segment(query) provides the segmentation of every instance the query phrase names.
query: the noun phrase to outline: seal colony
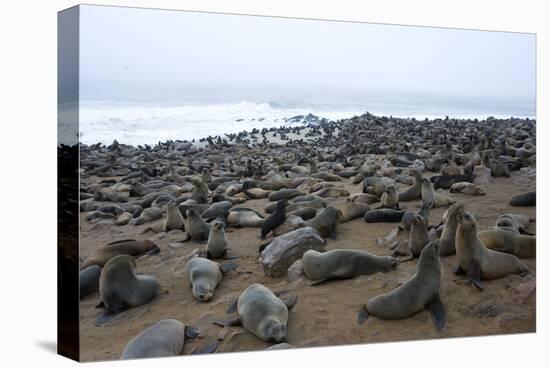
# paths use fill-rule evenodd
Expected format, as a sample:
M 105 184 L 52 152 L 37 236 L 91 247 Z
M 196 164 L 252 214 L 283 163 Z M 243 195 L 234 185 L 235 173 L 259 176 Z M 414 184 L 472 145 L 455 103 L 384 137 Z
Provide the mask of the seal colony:
M 282 341 L 297 347 L 535 331 L 535 293 L 523 294 L 522 289 L 536 280 L 536 210 L 535 183 L 521 179 L 536 168 L 536 121 L 527 119 L 488 119 L 484 121 L 455 119 L 417 120 L 375 116 L 369 113 L 349 119 L 258 130 L 210 137 L 196 141 L 170 141 L 134 147 L 122 144 L 80 146 L 81 164 L 80 208 L 81 212 L 80 312 L 82 360 L 92 360 L 268 349 Z M 310 227 L 323 239 L 325 250 L 307 248 L 288 264 L 287 276 L 276 278 L 266 275 L 257 255 L 303 227 Z M 98 304 L 106 306 L 103 311 L 93 307 Z

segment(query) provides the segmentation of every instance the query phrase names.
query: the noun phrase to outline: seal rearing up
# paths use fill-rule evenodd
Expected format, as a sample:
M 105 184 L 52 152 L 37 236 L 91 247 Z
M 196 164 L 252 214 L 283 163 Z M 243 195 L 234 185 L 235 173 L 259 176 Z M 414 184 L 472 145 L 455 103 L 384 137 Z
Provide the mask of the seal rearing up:
M 369 300 L 360 310 L 357 321 L 360 324 L 364 323 L 370 314 L 372 314 L 381 319 L 394 320 L 406 318 L 425 309 L 430 311 L 436 330 L 440 330 L 445 324 L 446 320 L 446 310 L 440 298 L 440 286 L 442 274 L 442 266 L 439 255 L 439 246 L 437 242 L 432 242 L 422 250 L 415 273 L 411 279 L 389 293 L 379 295 Z
M 454 272 L 457 274 L 466 274 L 467 279 L 480 290 L 483 290 L 480 280 L 485 279 L 489 280 L 503 277 L 509 274 L 516 273 L 522 275 L 529 272 L 528 268 L 515 256 L 510 254 L 496 251 L 487 248 L 479 238 L 477 228 L 477 223 L 474 218 L 470 213 L 461 210 L 458 213 L 459 224 L 457 228 L 455 241 L 458 265 Z

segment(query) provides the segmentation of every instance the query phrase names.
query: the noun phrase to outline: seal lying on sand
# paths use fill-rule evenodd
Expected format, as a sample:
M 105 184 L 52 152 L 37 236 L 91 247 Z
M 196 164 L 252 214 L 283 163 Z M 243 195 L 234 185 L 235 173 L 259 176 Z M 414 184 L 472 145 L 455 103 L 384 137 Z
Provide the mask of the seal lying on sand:
M 536 237 L 521 234 L 517 232 L 504 229 L 491 229 L 493 230 L 482 231 L 478 233 L 479 238 L 488 249 L 508 253 L 516 256 L 522 258 L 534 257 L 536 254 Z
M 126 240 L 120 240 L 109 243 L 105 246 L 98 249 L 91 255 L 85 259 L 81 267 L 83 269 L 84 269 L 92 265 L 98 265 L 102 267 L 112 258 L 118 255 L 128 255 L 137 257 L 138 256 L 146 254 L 158 254 L 160 251 L 159 247 L 153 242 L 149 240 L 141 240 L 139 241 L 131 239 Z
M 313 250 L 309 250 L 305 252 L 302 258 L 302 265 L 306 276 L 317 284 L 330 279 L 350 279 L 360 275 L 370 274 L 378 272 L 387 272 L 397 266 L 397 258 L 390 256 L 377 256 L 366 251 L 354 250 L 338 249 L 323 253 Z
M 81 299 L 99 289 L 99 281 L 101 273 L 101 267 L 98 265 L 92 265 L 83 270 L 79 274 L 79 294 Z
M 472 183 L 466 182 L 458 182 L 451 185 L 450 190 L 451 193 L 462 193 L 468 195 L 484 195 L 486 194 L 484 190 L 480 187 Z
M 404 214 L 406 210 L 397 210 L 384 208 L 382 209 L 373 209 L 366 212 L 364 218 L 367 223 L 374 223 L 385 222 L 394 223 L 401 222 Z
M 234 326 L 241 325 L 247 330 L 255 335 L 263 341 L 273 340 L 278 343 L 286 340 L 286 330 L 288 318 L 288 310 L 293 307 L 297 299 L 295 296 L 288 298 L 284 301 L 278 298 L 271 290 L 260 284 L 254 283 L 247 288 L 239 297 L 236 306 L 238 317 L 230 320 L 220 321 L 214 321 L 215 324 L 223 326 Z M 235 307 L 230 307 L 231 311 Z
M 115 315 L 130 308 L 139 306 L 149 302 L 156 297 L 159 287 L 157 279 L 152 276 L 144 275 L 136 275 L 133 270 L 136 266 L 136 262 L 134 258 L 128 255 L 120 255 L 109 260 L 103 269 L 101 274 L 99 288 L 101 302 L 96 307 L 105 309 L 102 315 L 100 315 L 96 321 L 96 327 L 106 322 Z
M 197 299 L 203 302 L 207 302 L 212 299 L 214 291 L 221 282 L 223 274 L 236 268 L 238 266 L 233 263 L 228 263 L 221 265 L 213 261 L 199 257 L 194 257 L 187 262 L 185 269 L 185 274 L 191 285 L 193 294 Z
M 120 360 L 143 358 L 151 358 L 173 356 L 180 355 L 186 340 L 198 336 L 197 329 L 193 327 L 186 326 L 179 321 L 174 319 L 165 319 L 156 323 L 139 334 L 128 343 L 122 353 Z M 210 353 L 214 352 L 218 344 L 216 342 L 200 350 L 199 353 Z
M 528 216 L 524 215 L 514 214 L 503 214 L 497 218 L 496 223 L 495 223 L 498 228 L 510 230 L 514 231 L 518 233 L 527 234 L 531 235 L 532 234 L 527 232 L 527 228 L 532 220 Z
M 509 204 L 513 206 L 519 206 L 517 207 L 526 206 L 535 206 L 536 204 L 536 191 L 529 191 L 531 192 L 527 192 L 515 195 L 510 199 Z
M 460 210 L 457 216 L 459 223 L 456 234 L 456 249 L 458 264 L 454 274 L 465 274 L 468 280 L 479 289 L 483 289 L 480 280 L 485 279 L 489 280 L 503 277 L 509 274 L 525 274 L 529 272 L 527 267 L 515 256 L 510 254 L 496 251 L 487 248 L 478 236 L 477 223 L 471 214 Z
M 227 217 L 227 223 L 232 226 L 237 227 L 261 227 L 265 219 L 261 214 L 251 209 L 238 207 L 240 208 L 232 208 L 229 213 Z
M 439 256 L 439 245 L 435 241 L 423 249 L 418 262 L 415 273 L 411 279 L 399 287 L 388 293 L 376 296 L 368 301 L 361 309 L 358 316 L 358 324 L 364 323 L 370 314 L 382 319 L 393 320 L 406 318 L 425 309 L 430 311 L 436 330 L 440 330 L 446 323 L 446 310 L 440 298 L 440 287 L 442 272 L 442 265 Z

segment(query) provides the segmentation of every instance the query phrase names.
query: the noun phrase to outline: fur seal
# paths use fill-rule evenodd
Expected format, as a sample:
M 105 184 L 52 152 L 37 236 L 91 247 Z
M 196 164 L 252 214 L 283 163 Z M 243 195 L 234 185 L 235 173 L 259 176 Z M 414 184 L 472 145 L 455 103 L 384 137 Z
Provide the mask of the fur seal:
M 342 215 L 342 219 L 341 222 L 345 222 L 350 221 L 354 219 L 359 218 L 364 216 L 366 212 L 370 210 L 370 205 L 360 202 L 347 202 L 344 207 L 341 211 Z
M 166 210 L 167 216 L 164 225 L 164 231 L 167 232 L 173 230 L 180 230 L 185 231 L 184 219 L 179 210 L 177 205 L 175 201 L 172 201 L 167 204 L 167 212 Z
M 417 170 L 411 170 L 411 174 L 414 179 L 413 185 L 406 190 L 398 194 L 398 201 L 403 202 L 408 201 L 412 201 L 421 198 L 421 190 L 422 186 L 421 182 L 422 176 L 421 172 Z
M 404 214 L 406 210 L 399 210 L 383 208 L 381 209 L 373 209 L 366 212 L 364 218 L 367 223 L 372 223 L 387 222 L 392 223 L 401 222 Z
M 208 239 L 210 231 L 210 227 L 203 219 L 198 212 L 194 209 L 188 209 L 187 212 L 188 225 L 187 226 L 187 231 L 192 239 L 196 241 L 204 241 Z
M 302 196 L 306 194 L 304 193 L 303 193 L 296 189 L 283 189 L 276 191 L 272 192 L 268 195 L 268 199 L 271 201 L 289 200 L 294 198 L 298 196 Z
M 462 193 L 468 195 L 486 195 L 486 192 L 480 187 L 472 183 L 466 182 L 458 182 L 451 185 L 450 190 L 451 193 Z
M 522 258 L 534 257 L 536 254 L 536 237 L 521 234 L 517 232 L 504 229 L 491 229 L 493 230 L 482 231 L 478 233 L 479 238 L 487 248 L 497 251 L 508 253 L 516 256 Z
M 151 207 L 143 210 L 143 211 L 138 218 L 132 219 L 130 222 L 131 224 L 138 225 L 157 220 L 161 218 L 163 214 L 161 209 L 157 207 Z
M 128 255 L 118 255 L 107 262 L 102 271 L 99 284 L 99 290 L 101 302 L 95 307 L 104 307 L 105 311 L 100 315 L 96 321 L 96 326 L 103 324 L 115 315 L 130 308 L 139 306 L 148 303 L 156 297 L 159 287 L 157 279 L 152 276 L 144 275 L 137 275 L 133 272 L 136 266 L 136 262 L 134 258 Z
M 505 229 L 512 230 L 518 233 L 528 234 L 532 235 L 526 231 L 531 221 L 529 217 L 525 215 L 511 214 L 503 214 L 497 218 L 496 222 L 496 226 L 500 228 Z
M 79 294 L 81 299 L 90 294 L 98 290 L 99 286 L 99 281 L 101 273 L 101 267 L 98 265 L 92 265 L 83 270 L 79 274 Z
M 225 233 L 224 227 L 224 223 L 220 221 L 214 221 L 211 223 L 211 227 L 206 247 L 207 255 L 208 258 L 221 258 L 225 256 L 227 251 L 227 244 L 228 242 Z
M 440 330 L 446 324 L 446 310 L 440 298 L 440 286 L 442 274 L 442 266 L 439 255 L 439 246 L 435 241 L 427 246 L 422 250 L 414 276 L 399 287 L 388 293 L 379 295 L 369 300 L 360 310 L 357 321 L 360 324 L 364 323 L 370 314 L 382 319 L 393 320 L 406 318 L 425 309 L 431 313 L 435 326 L 436 330 Z
M 432 182 L 428 178 L 424 178 L 421 180 L 422 184 L 422 200 L 427 202 L 432 203 L 432 208 L 437 208 L 443 206 L 448 206 L 454 203 L 456 201 L 452 198 L 435 192 Z
M 429 239 L 427 227 L 423 217 L 418 214 L 414 216 L 411 224 L 409 245 L 411 250 L 412 257 L 419 257 L 421 253 L 425 246 L 429 245 Z
M 227 217 L 227 223 L 232 226 L 237 227 L 261 227 L 265 219 L 261 214 L 251 209 L 245 208 L 232 208 L 229 213 Z
M 287 213 L 287 217 L 288 216 L 294 215 L 300 217 L 304 220 L 307 220 L 315 217 L 317 212 L 318 211 L 314 208 L 310 207 L 302 207 Z
M 223 326 L 232 326 L 241 325 L 247 330 L 259 338 L 264 341 L 273 340 L 278 343 L 286 341 L 286 331 L 288 319 L 288 310 L 293 307 L 296 301 L 297 297 L 291 297 L 284 300 L 279 299 L 271 290 L 258 283 L 253 283 L 239 297 L 236 306 L 238 317 L 230 320 L 220 321 L 214 321 L 215 324 Z
M 217 218 L 226 218 L 232 206 L 231 202 L 227 201 L 218 202 L 212 203 L 208 209 L 201 213 L 202 218 L 209 222 Z
M 166 319 L 159 321 L 136 336 L 127 344 L 120 357 L 121 360 L 144 358 L 154 358 L 180 355 L 186 340 L 198 336 L 197 329 L 183 324 L 179 321 L 174 319 Z M 216 342 L 200 349 L 199 353 L 213 353 L 217 347 L 218 343 Z
M 221 282 L 224 273 L 234 269 L 238 266 L 233 263 L 228 263 L 221 265 L 211 260 L 199 257 L 194 257 L 187 262 L 185 269 L 185 274 L 191 285 L 193 294 L 195 298 L 202 302 L 208 302 L 213 298 L 214 292 L 217 287 Z
M 397 192 L 396 188 L 394 185 L 390 185 L 388 186 L 387 186 L 381 197 L 381 208 L 399 209 L 399 204 Z
M 286 220 L 286 207 L 287 201 L 284 199 L 277 201 L 277 206 L 275 212 L 265 219 L 262 225 L 261 230 L 261 238 L 263 239 L 272 231 Z
M 404 212 L 399 229 L 410 230 L 412 222 L 414 218 L 418 213 L 423 219 L 424 223 L 428 226 L 431 207 L 432 203 L 426 202 L 422 202 L 421 208 L 418 211 L 408 210 Z
M 334 238 L 336 237 L 336 232 L 338 224 L 342 221 L 342 214 L 339 210 L 332 207 L 328 207 L 326 208 L 320 209 L 316 216 L 312 219 L 307 222 L 307 226 L 314 228 L 320 235 L 323 238 L 329 237 Z
M 200 179 L 194 177 L 190 179 L 194 187 L 190 199 L 195 200 L 196 203 L 200 204 L 207 203 L 208 200 L 209 190 L 208 186 Z
M 515 195 L 510 199 L 509 204 L 513 206 L 523 207 L 524 206 L 536 206 L 536 191 L 531 191 L 523 193 L 522 193 Z
M 318 283 L 332 279 L 350 279 L 361 275 L 372 274 L 378 272 L 387 272 L 397 266 L 397 258 L 390 256 L 378 256 L 365 251 L 357 250 L 337 249 L 323 253 L 313 250 L 309 250 L 305 252 L 302 258 L 302 265 L 307 278 Z
M 458 264 L 454 274 L 466 274 L 468 280 L 479 289 L 483 289 L 480 280 L 485 279 L 489 280 L 503 277 L 512 273 L 523 274 L 528 273 L 528 269 L 516 256 L 506 253 L 495 251 L 487 248 L 478 236 L 477 223 L 474 218 L 470 213 L 460 210 L 457 215 L 459 223 L 457 228 L 456 237 L 456 249 Z
M 111 242 L 104 246 L 99 248 L 83 261 L 81 268 L 82 270 L 92 265 L 98 265 L 102 267 L 112 258 L 118 255 L 128 255 L 136 257 L 144 254 L 148 254 L 152 255 L 160 253 L 159 247 L 153 242 L 149 240 L 138 240 L 129 239 L 127 240 L 123 240 Z
M 444 257 L 454 255 L 456 252 L 455 241 L 456 235 L 456 231 L 459 223 L 458 216 L 459 211 L 463 210 L 465 204 L 461 203 L 454 203 L 449 209 L 445 218 L 445 222 L 442 233 L 440 239 L 440 255 Z

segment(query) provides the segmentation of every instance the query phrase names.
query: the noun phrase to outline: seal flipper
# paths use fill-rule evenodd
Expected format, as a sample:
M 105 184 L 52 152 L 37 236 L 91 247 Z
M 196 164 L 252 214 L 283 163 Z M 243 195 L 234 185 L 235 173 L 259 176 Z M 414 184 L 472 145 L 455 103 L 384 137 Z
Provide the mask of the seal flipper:
M 425 306 L 425 307 L 431 314 L 435 327 L 438 331 L 442 329 L 446 322 L 446 309 L 439 296 L 437 293 Z
M 104 324 L 118 314 L 118 313 L 108 309 L 106 309 L 96 318 L 95 325 L 95 326 L 99 326 L 98 327 Z
M 138 240 L 132 239 L 121 239 L 123 240 L 118 240 L 107 243 L 106 246 L 117 244 L 125 242 L 135 242 Z
M 325 279 L 315 280 L 317 281 L 313 281 L 308 285 L 312 286 L 316 286 L 325 282 L 328 281 L 328 278 L 323 278 Z
M 292 308 L 296 303 L 298 297 L 295 295 L 289 295 L 283 298 L 280 298 L 285 304 L 286 305 L 288 310 L 292 309 Z
M 101 299 L 100 302 L 95 305 L 94 307 L 97 308 L 104 308 L 106 307 L 103 301 Z
M 461 267 L 459 266 L 461 265 L 457 265 L 453 270 L 453 273 L 456 275 L 465 275 L 466 273 L 466 271 Z
M 214 319 L 213 324 L 220 326 L 240 326 L 241 324 L 240 316 L 239 318 L 238 316 L 232 319 L 222 320 L 215 320 Z
M 219 345 L 219 342 L 217 341 L 213 341 L 195 350 L 191 353 L 192 355 L 199 354 L 209 354 L 214 353 Z
M 236 263 L 229 262 L 229 263 L 220 264 L 219 266 L 220 270 L 222 273 L 226 273 L 230 271 L 235 270 L 239 265 Z
M 226 312 L 227 313 L 233 313 L 237 311 L 238 299 L 231 304 L 227 307 Z
M 473 259 L 472 258 L 469 268 L 467 272 L 467 278 L 474 286 L 480 290 L 484 290 L 484 289 L 481 283 L 481 269 L 480 264 L 477 260 Z
M 264 249 L 273 241 L 268 241 L 270 242 L 267 242 L 263 244 L 260 245 L 258 249 L 260 254 L 264 251 Z
M 521 228 L 519 228 L 519 230 L 520 234 L 533 236 L 536 234 L 526 231 L 525 229 Z
M 367 319 L 369 315 L 366 305 L 362 305 L 361 309 L 359 311 L 357 318 L 357 323 L 359 324 L 363 324 Z
M 160 249 L 159 247 L 155 245 L 155 247 L 154 247 L 150 250 L 146 252 L 146 255 L 151 255 L 149 256 L 158 255 L 160 253 Z

